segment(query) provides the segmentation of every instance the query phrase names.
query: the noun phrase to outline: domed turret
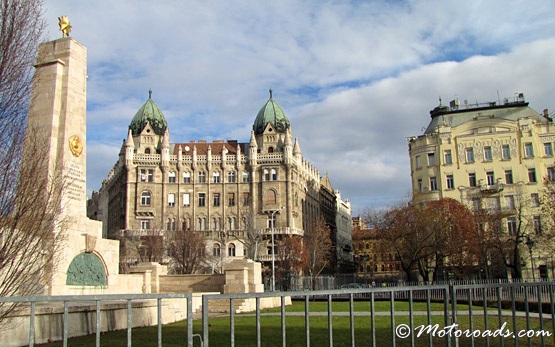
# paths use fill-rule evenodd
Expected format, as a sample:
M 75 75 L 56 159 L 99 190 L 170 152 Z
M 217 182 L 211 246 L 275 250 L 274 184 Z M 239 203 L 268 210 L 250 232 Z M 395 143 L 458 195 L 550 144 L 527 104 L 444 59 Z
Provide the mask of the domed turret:
M 286 133 L 286 131 L 290 126 L 289 121 L 282 109 L 272 97 L 272 91 L 270 88 L 270 98 L 264 106 L 260 109 L 253 125 L 253 128 L 255 135 L 259 135 L 263 133 L 269 123 L 273 125 L 277 133 Z
M 139 135 L 143 130 L 147 123 L 149 123 L 156 135 L 163 136 L 167 128 L 167 123 L 163 114 L 161 111 L 151 98 L 152 91 L 149 90 L 149 97 L 147 101 L 141 106 L 133 118 L 129 127 L 132 132 L 133 136 Z

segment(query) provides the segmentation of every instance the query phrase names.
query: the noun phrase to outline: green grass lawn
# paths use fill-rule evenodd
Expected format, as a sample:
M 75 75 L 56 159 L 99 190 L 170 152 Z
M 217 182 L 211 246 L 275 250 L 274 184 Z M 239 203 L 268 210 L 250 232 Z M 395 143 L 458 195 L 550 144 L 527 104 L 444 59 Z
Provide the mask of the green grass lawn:
M 235 315 L 235 345 L 241 347 L 256 346 L 256 318 L 252 315 L 239 315 Z M 263 346 L 281 346 L 281 316 L 262 316 L 260 320 L 261 328 L 261 340 Z M 229 317 L 214 317 L 209 319 L 209 341 L 211 346 L 230 346 L 230 324 Z M 306 346 L 304 316 L 291 316 L 286 316 L 286 337 L 288 346 Z M 187 340 L 186 321 L 163 325 L 163 346 L 185 346 Z M 311 346 L 328 346 L 328 317 L 324 316 L 310 316 L 310 338 Z M 348 316 L 334 316 L 332 320 L 334 346 L 351 346 L 350 320 Z M 356 346 L 372 346 L 371 329 L 371 321 L 369 316 L 356 316 L 354 320 Z M 377 346 L 383 347 L 392 345 L 392 336 L 391 317 L 387 316 L 375 316 L 376 342 Z M 133 328 L 133 346 L 157 346 L 157 326 L 153 327 Z M 127 330 L 104 333 L 100 336 L 102 346 L 126 346 Z M 68 342 L 68 346 L 95 346 L 95 335 L 72 338 Z M 474 342 L 475 346 L 499 346 L 501 340 L 497 337 L 488 339 L 478 337 Z M 327 312 L 327 302 L 310 302 L 310 312 Z M 355 312 L 369 312 L 371 303 L 357 300 L 354 304 Z M 334 302 L 332 307 L 333 312 L 349 312 L 349 302 Z M 473 329 L 485 330 L 483 315 L 473 315 Z M 304 312 L 304 302 L 296 302 L 286 308 L 287 313 Z M 389 312 L 390 308 L 389 302 L 377 301 L 375 305 L 375 312 Z M 470 328 L 468 314 L 458 316 L 458 323 L 461 330 Z M 488 319 L 488 329 L 492 331 L 499 328 L 497 316 L 490 315 Z M 395 315 L 395 326 L 402 324 L 409 324 L 409 316 Z M 408 311 L 408 302 L 395 302 L 395 312 Z M 414 316 L 414 327 L 427 324 L 427 316 Z M 429 336 L 425 334 L 415 339 L 418 346 L 428 346 Z M 194 320 L 194 334 L 202 334 L 202 320 Z M 432 324 L 438 324 L 441 329 L 444 325 L 444 318 L 440 315 L 432 317 Z M 395 341 L 397 346 L 410 346 L 411 339 L 401 339 L 397 337 Z M 433 341 L 434 346 L 446 346 L 445 338 L 435 337 Z M 459 346 L 471 346 L 471 338 L 460 337 Z M 508 316 L 503 318 L 507 328 L 513 331 L 513 319 Z M 426 311 L 426 303 L 414 303 L 414 311 Z M 517 329 L 526 329 L 525 319 L 517 318 Z M 443 304 L 432 303 L 431 311 L 443 311 Z M 539 329 L 539 320 L 531 318 L 531 329 Z M 545 338 L 546 346 L 554 346 L 554 336 Z M 546 319 L 544 329 L 552 331 L 551 321 Z M 521 338 L 517 340 L 519 346 L 527 345 L 527 338 Z M 532 346 L 540 345 L 541 340 L 537 337 L 530 342 Z M 506 338 L 504 344 L 513 347 L 513 338 Z M 459 305 L 459 312 L 468 311 L 468 306 Z M 279 312 L 280 308 L 261 311 L 265 313 Z M 483 307 L 473 306 L 474 312 L 483 312 Z M 48 346 L 61 346 L 60 342 L 45 345 Z M 195 338 L 194 345 L 199 347 L 199 339 Z

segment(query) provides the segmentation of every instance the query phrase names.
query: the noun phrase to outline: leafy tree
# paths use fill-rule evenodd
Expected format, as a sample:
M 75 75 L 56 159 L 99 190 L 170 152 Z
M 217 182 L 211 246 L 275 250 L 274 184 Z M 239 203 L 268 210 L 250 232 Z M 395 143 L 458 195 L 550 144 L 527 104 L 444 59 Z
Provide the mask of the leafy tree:
M 399 262 L 409 281 L 417 281 L 417 272 L 424 281 L 438 280 L 441 268 L 460 272 L 476 263 L 477 259 L 475 250 L 476 244 L 472 214 L 465 206 L 452 199 L 442 199 L 417 205 L 411 205 L 395 207 L 385 211 L 381 215 L 374 217 L 373 223 L 380 238 L 382 251 L 395 253 Z
M 276 271 L 276 281 L 281 284 L 282 290 L 288 290 L 287 285 L 289 282 L 291 275 L 300 273 L 307 264 L 307 260 L 302 238 L 297 236 L 285 236 L 276 249 L 276 258 L 275 258 L 279 265 Z

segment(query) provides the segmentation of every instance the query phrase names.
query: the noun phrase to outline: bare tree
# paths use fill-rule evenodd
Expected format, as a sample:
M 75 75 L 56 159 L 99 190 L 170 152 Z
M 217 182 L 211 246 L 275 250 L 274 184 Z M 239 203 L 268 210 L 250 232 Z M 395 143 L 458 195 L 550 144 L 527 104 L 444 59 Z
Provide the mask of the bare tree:
M 59 218 L 62 207 L 62 193 L 65 187 L 65 179 L 60 176 L 37 175 L 38 172 L 44 173 L 47 150 L 40 141 L 35 129 L 26 129 L 26 115 L 32 101 L 31 92 L 33 81 L 33 65 L 38 45 L 41 40 L 45 26 L 43 19 L 43 0 L 0 0 L 0 296 L 23 296 L 44 294 L 55 270 L 57 261 L 56 256 L 58 248 L 62 246 L 65 237 L 63 220 Z M 6 317 L 21 309 L 20 305 L 4 303 L 0 305 L 0 328 L 6 325 Z M 25 141 L 25 130 L 28 135 Z
M 330 264 L 334 249 L 330 233 L 330 228 L 325 223 L 324 219 L 319 219 L 314 226 L 310 227 L 305 231 L 304 238 L 304 248 L 306 256 L 306 264 L 305 269 L 307 274 L 313 278 L 321 274 Z
M 178 231 L 171 232 L 168 238 L 168 245 L 167 249 L 171 262 L 170 262 L 172 271 L 178 274 L 191 274 L 198 273 L 203 270 L 206 263 L 206 244 L 204 236 L 202 232 L 186 230 L 176 230 Z
M 230 233 L 230 237 L 231 237 L 242 244 L 246 252 L 246 256 L 250 259 L 257 261 L 260 247 L 267 235 L 266 230 L 262 228 L 256 228 L 254 221 L 254 213 L 247 213 L 242 216 L 242 220 L 243 230 L 238 232 L 234 232 Z
M 60 176 L 50 177 L 43 175 L 37 175 L 37 172 L 45 172 L 43 157 L 47 155 L 46 148 L 33 136 L 29 136 L 25 144 L 25 155 L 21 156 L 21 147 L 15 145 L 23 143 L 23 131 L 15 131 L 13 146 L 8 149 L 0 149 L 0 296 L 26 296 L 44 294 L 56 268 L 58 251 L 65 240 L 65 221 L 62 216 L 62 194 L 67 185 L 67 180 Z M 0 306 L 0 327 L 6 322 L 5 318 L 22 307 L 2 302 Z M 32 134 L 32 129 L 27 129 L 28 134 Z M 20 163 L 23 157 L 24 164 Z
M 537 237 L 533 229 L 533 215 L 531 211 L 532 203 L 531 199 L 525 196 L 523 190 L 517 187 L 514 192 L 514 207 L 509 211 L 504 211 L 497 209 L 490 209 L 490 219 L 492 224 L 496 230 L 493 235 L 493 241 L 491 247 L 504 265 L 511 273 L 511 278 L 521 279 L 523 275 L 523 257 L 527 253 L 523 253 L 524 248 L 529 248 L 529 252 L 532 253 Z M 507 232 L 502 232 L 502 224 L 505 219 L 507 220 Z
M 33 68 L 37 47 L 41 40 L 46 25 L 43 18 L 43 0 L 0 0 L 0 7 L 0 132 L 2 139 L 1 147 L 6 148 L 10 143 L 10 131 L 19 128 L 24 129 L 26 114 L 29 106 L 32 84 Z
M 152 229 L 148 230 L 122 230 L 118 238 L 120 241 L 120 269 L 121 273 L 128 273 L 129 266 L 139 262 L 163 262 L 165 253 L 164 234 L 162 230 L 158 229 Z

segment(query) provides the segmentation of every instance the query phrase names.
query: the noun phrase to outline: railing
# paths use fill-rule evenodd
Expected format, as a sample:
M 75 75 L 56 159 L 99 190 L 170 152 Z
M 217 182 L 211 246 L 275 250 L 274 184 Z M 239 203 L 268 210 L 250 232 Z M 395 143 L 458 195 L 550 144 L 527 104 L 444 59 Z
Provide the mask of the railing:
M 555 341 L 555 297 L 554 292 L 555 282 L 525 282 L 521 283 L 497 283 L 474 285 L 439 284 L 426 286 L 408 286 L 309 291 L 274 292 L 239 294 L 202 294 L 202 334 L 193 334 L 192 293 L 174 294 L 107 295 L 0 298 L 0 302 L 21 302 L 30 303 L 30 318 L 29 345 L 34 346 L 35 305 L 40 302 L 63 302 L 63 345 L 67 347 L 69 303 L 82 302 L 96 302 L 96 346 L 100 346 L 100 304 L 109 300 L 127 301 L 127 345 L 131 347 L 132 327 L 132 302 L 138 300 L 157 300 L 158 316 L 158 346 L 162 346 L 161 300 L 172 298 L 187 298 L 187 346 L 193 346 L 193 337 L 201 339 L 201 346 L 210 346 L 211 319 L 229 319 L 229 346 L 235 346 L 236 318 L 244 316 L 256 318 L 252 322 L 253 345 L 260 346 L 268 344 L 270 339 L 280 339 L 283 346 L 290 345 L 287 321 L 292 317 L 304 317 L 295 321 L 304 323 L 304 327 L 295 330 L 310 347 L 312 336 L 321 336 L 323 327 L 314 321 L 320 317 L 326 321 L 327 338 L 329 347 L 335 344 L 354 346 L 358 343 L 371 346 L 384 345 L 394 346 L 401 341 L 411 345 L 434 345 L 457 346 L 461 343 L 465 345 L 522 345 L 552 345 Z M 261 332 L 264 316 L 279 316 L 281 329 Z M 263 304 L 268 300 L 275 300 L 280 308 L 280 312 L 262 312 Z M 305 311 L 286 310 L 286 302 L 291 299 L 300 301 Z M 322 301 L 327 308 L 324 312 L 311 311 L 311 305 L 316 300 Z M 423 323 L 440 334 L 426 333 L 416 337 L 419 328 L 422 333 Z M 349 334 L 340 336 L 333 325 L 347 326 Z M 517 333 L 526 332 L 522 337 L 505 340 L 507 332 Z M 338 308 L 333 304 L 337 301 L 347 302 L 348 310 Z M 215 307 L 221 310 L 222 300 L 227 313 L 218 310 L 218 315 L 211 315 Z M 364 308 L 354 309 L 357 300 L 365 300 Z M 245 315 L 242 306 L 246 302 L 250 302 L 249 313 Z M 412 333 L 401 336 L 399 326 Z M 449 326 L 456 331 L 447 334 Z M 498 334 L 481 334 L 483 331 Z M 366 321 L 361 327 L 360 319 Z M 355 317 L 359 323 L 355 326 Z
M 271 339 L 269 331 L 261 335 L 261 317 L 268 315 L 278 315 L 281 320 L 281 330 L 272 335 L 280 334 L 283 347 L 291 344 L 287 340 L 287 317 L 304 316 L 304 340 L 307 346 L 311 346 L 311 333 L 322 335 L 321 326 L 311 329 L 311 323 L 315 316 L 327 317 L 327 334 L 329 347 L 334 345 L 334 324 L 340 324 L 341 319 L 347 320 L 350 341 L 338 341 L 340 345 L 357 346 L 357 335 L 359 342 L 369 346 L 386 345 L 394 346 L 400 341 L 409 340 L 411 346 L 429 345 L 458 346 L 462 339 L 466 345 L 504 345 L 507 333 L 514 333 L 513 345 L 552 345 L 555 341 L 554 281 L 537 283 L 491 284 L 479 286 L 473 285 L 456 286 L 447 284 L 411 287 L 392 287 L 333 290 L 238 294 L 203 295 L 202 336 L 204 346 L 210 346 L 210 321 L 209 308 L 212 302 L 219 300 L 229 300 L 229 334 L 230 346 L 235 346 L 235 322 L 238 311 L 236 302 L 249 299 L 255 300 L 253 329 L 257 346 L 265 345 L 264 338 Z M 261 313 L 261 299 L 279 297 L 281 305 L 280 313 Z M 285 311 L 285 303 L 287 296 L 304 302 L 304 312 Z M 310 304 L 315 300 L 327 302 L 327 312 L 310 312 Z M 348 312 L 333 312 L 333 301 L 348 301 Z M 355 311 L 354 301 L 363 299 L 369 302 L 368 310 Z M 370 323 L 363 328 L 355 325 L 355 317 L 368 317 Z M 377 311 L 377 301 L 388 303 L 387 311 Z M 400 301 L 408 303 L 406 310 L 400 311 L 395 304 Z M 389 333 L 386 339 L 383 334 L 383 325 L 389 320 Z M 416 301 L 421 302 L 419 311 L 414 310 Z M 519 332 L 525 332 L 524 336 L 517 337 Z M 426 321 L 430 331 L 421 322 Z M 419 331 L 429 332 L 416 336 Z M 529 300 L 535 296 L 536 301 Z M 503 322 L 506 318 L 510 323 Z M 419 323 L 415 323 L 416 316 Z
M 34 346 L 35 340 L 36 315 L 37 305 L 43 303 L 47 304 L 49 309 L 53 311 L 56 303 L 63 303 L 62 341 L 64 347 L 68 346 L 67 345 L 69 334 L 69 315 L 70 303 L 76 306 L 85 306 L 94 303 L 95 307 L 95 327 L 96 347 L 101 346 L 101 328 L 104 323 L 107 327 L 107 322 L 101 322 L 101 312 L 102 304 L 107 304 L 114 305 L 114 302 L 125 302 L 127 306 L 127 346 L 131 346 L 131 341 L 133 325 L 133 304 L 141 301 L 156 300 L 157 310 L 157 334 L 158 346 L 162 346 L 162 300 L 167 299 L 186 299 L 187 325 L 187 347 L 193 347 L 193 316 L 192 293 L 168 293 L 166 294 L 133 294 L 79 295 L 57 296 L 15 297 L 0 297 L 0 307 L 5 307 L 12 304 L 29 304 L 29 346 Z

